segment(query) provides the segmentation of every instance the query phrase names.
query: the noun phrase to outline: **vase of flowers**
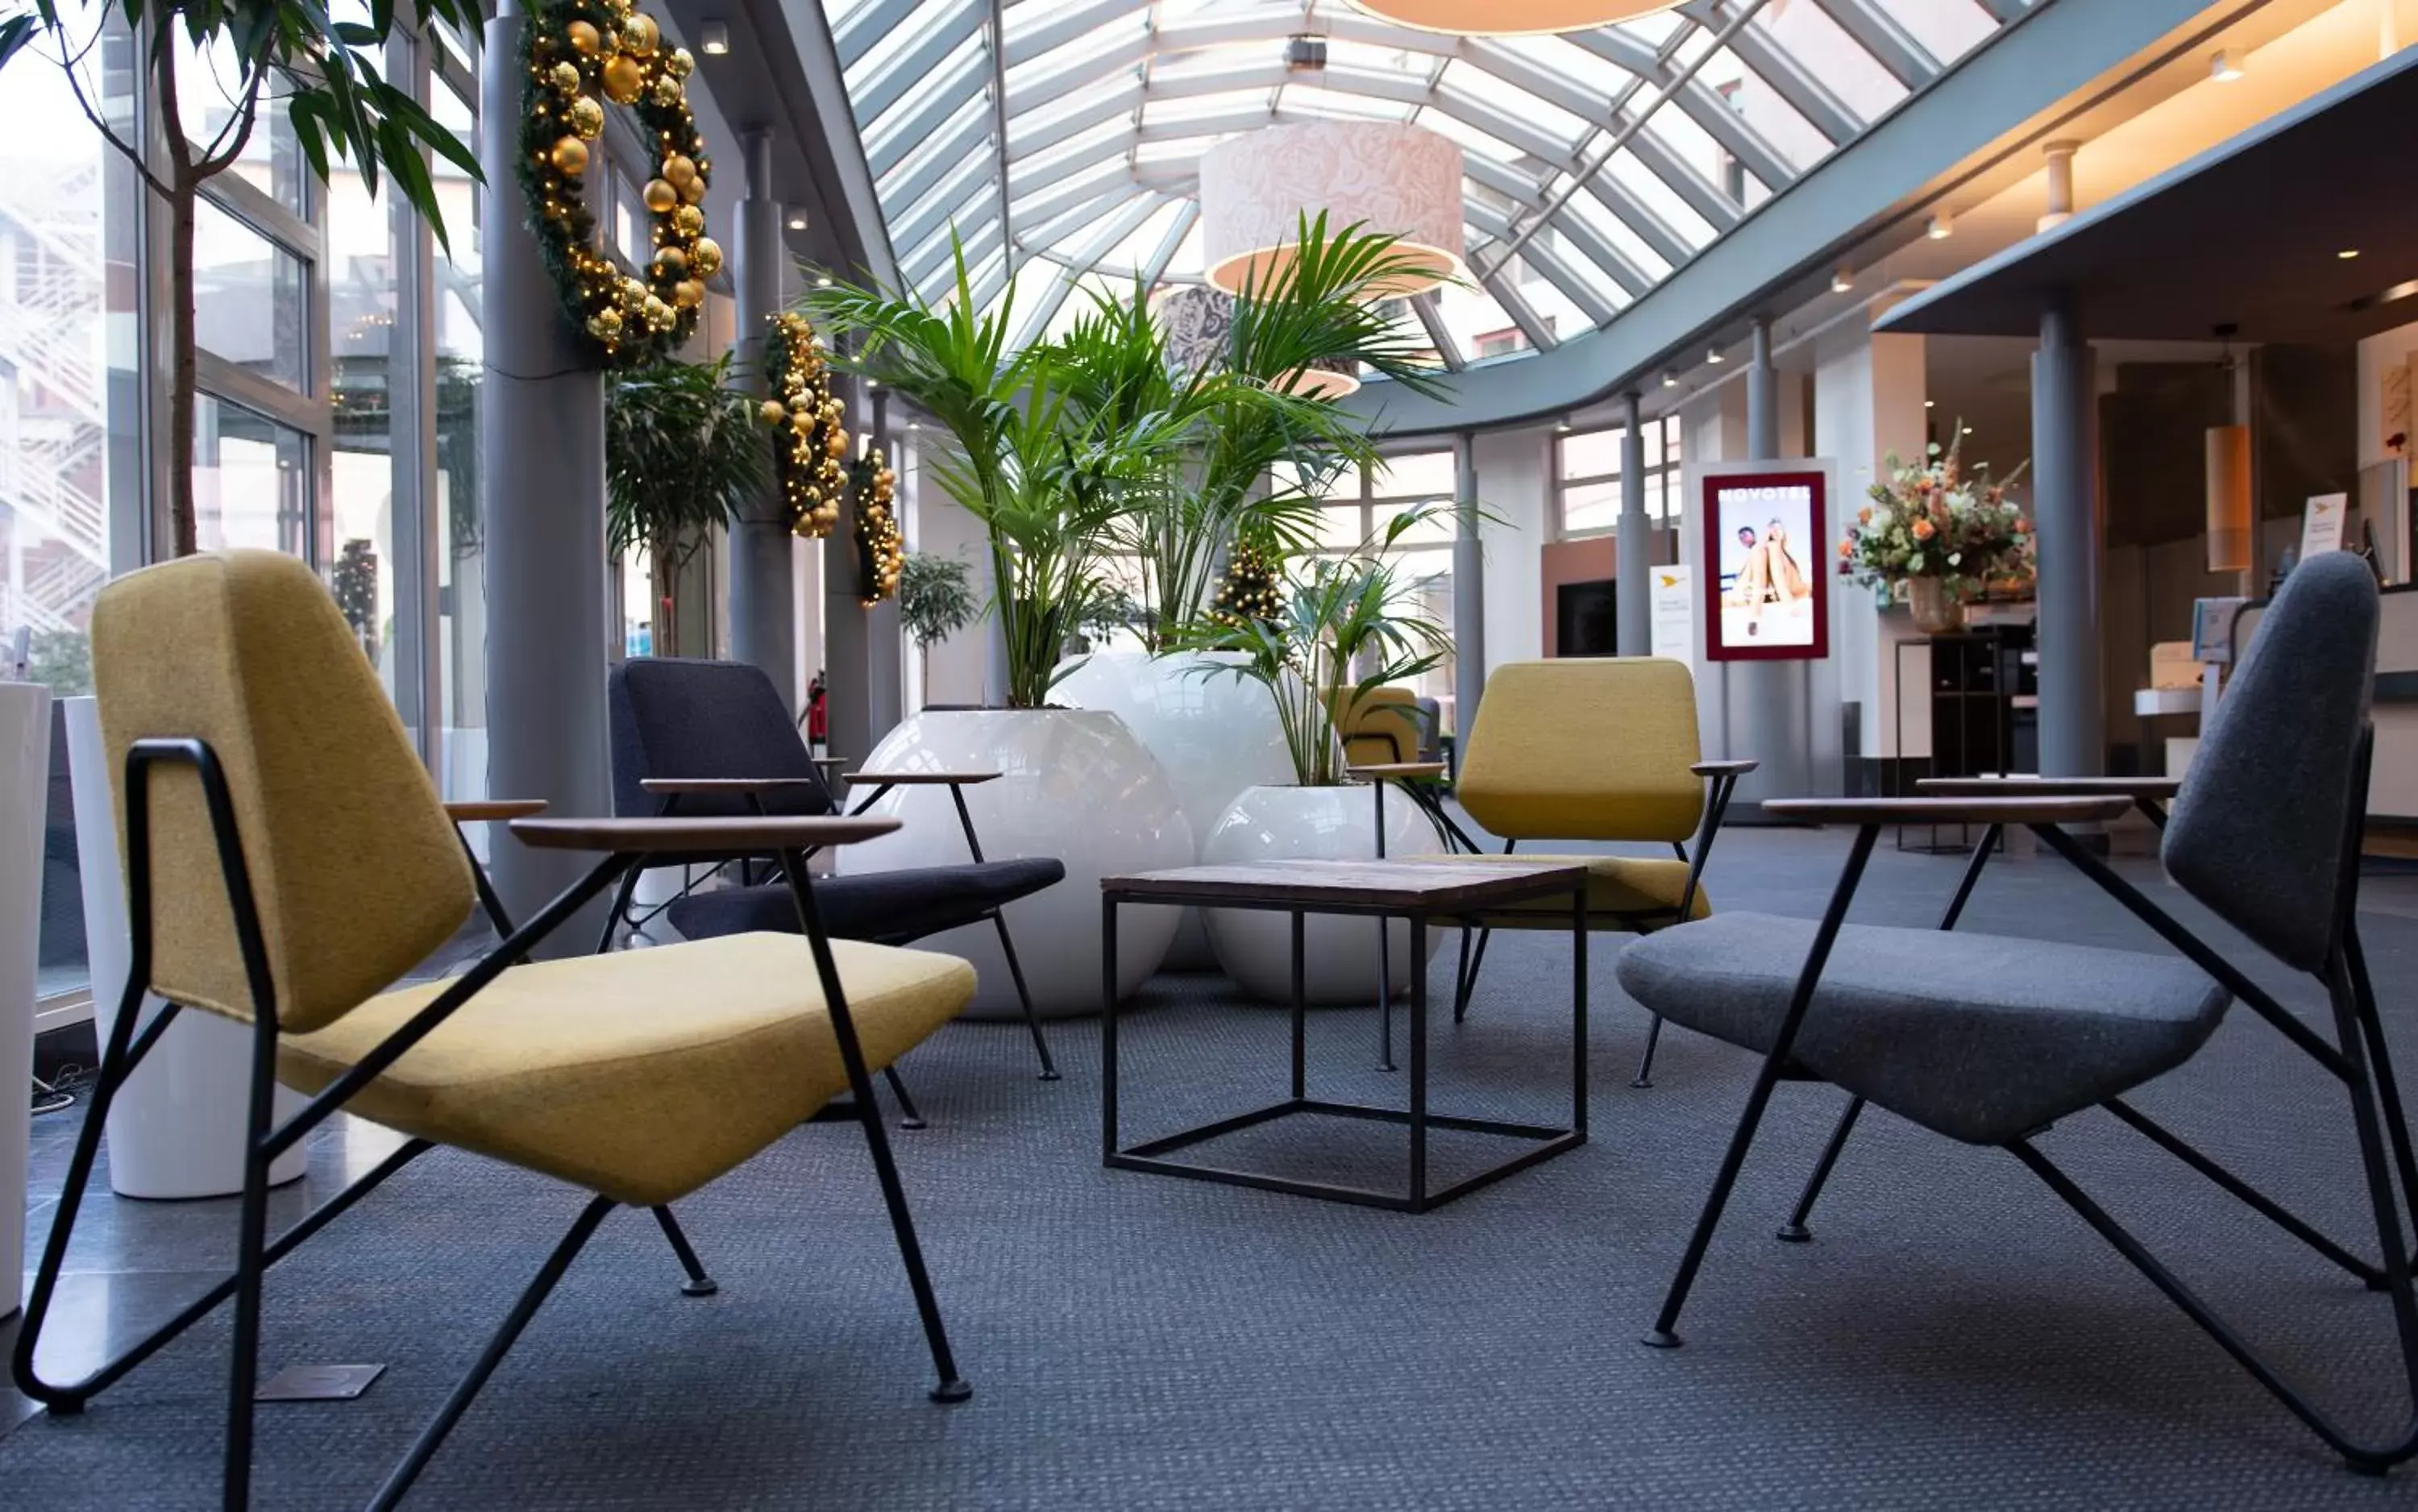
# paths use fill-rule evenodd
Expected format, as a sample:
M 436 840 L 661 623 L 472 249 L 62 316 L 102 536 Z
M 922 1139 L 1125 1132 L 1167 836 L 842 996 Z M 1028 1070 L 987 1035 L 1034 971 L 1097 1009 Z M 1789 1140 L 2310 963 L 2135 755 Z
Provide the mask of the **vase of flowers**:
M 2030 523 L 2005 493 L 2023 466 L 2002 481 L 1992 480 L 1986 464 L 1967 468 L 1961 462 L 1961 441 L 1945 449 L 1934 442 L 1921 464 L 1905 464 L 1893 452 L 1886 460 L 1887 481 L 1875 483 L 1840 546 L 1840 556 L 1856 580 L 1873 588 L 1883 606 L 1893 601 L 1902 583 L 1917 626 L 1929 634 L 1950 634 L 1963 626 L 1966 604 L 1994 587 L 2017 589 L 2028 587 L 2034 576 Z

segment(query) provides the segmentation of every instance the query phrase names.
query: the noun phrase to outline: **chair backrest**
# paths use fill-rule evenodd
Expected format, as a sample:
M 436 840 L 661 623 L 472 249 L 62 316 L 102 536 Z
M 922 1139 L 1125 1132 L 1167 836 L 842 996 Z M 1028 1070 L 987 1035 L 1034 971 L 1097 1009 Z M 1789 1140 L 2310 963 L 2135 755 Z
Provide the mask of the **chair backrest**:
M 662 801 L 640 785 L 649 778 L 816 778 L 812 786 L 777 789 L 762 795 L 763 811 L 777 816 L 813 816 L 831 812 L 832 804 L 810 752 L 768 674 L 751 664 L 681 658 L 636 658 L 618 665 L 610 677 L 611 744 L 617 812 L 625 817 L 651 817 L 663 811 Z M 748 799 L 682 796 L 675 812 L 684 817 L 758 813 Z
M 1706 784 L 1690 770 L 1701 758 L 1692 677 L 1684 663 L 1660 658 L 1591 658 L 1513 663 L 1491 671 L 1462 756 L 1455 793 L 1473 818 L 1496 835 L 1515 839 L 1683 841 L 1692 836 L 1702 817 Z
M 2172 810 L 2161 850 L 2167 873 L 2197 900 L 2287 964 L 2314 972 L 2324 968 L 2340 928 L 2353 806 L 2366 802 L 2361 770 L 2372 693 L 2380 613 L 2378 587 L 2364 558 L 2341 551 L 2312 557 L 2293 571 L 2269 606 L 2207 725 Z
M 126 754 L 138 739 L 200 739 L 214 752 L 229 789 L 283 1029 L 304 1031 L 329 1024 L 432 955 L 467 920 L 475 901 L 469 866 L 436 788 L 335 602 L 305 564 L 278 553 L 236 550 L 158 565 L 116 580 L 100 593 L 92 616 L 94 678 L 125 844 Z M 253 1003 L 199 778 L 190 766 L 161 765 L 148 777 L 153 912 L 150 985 L 164 998 L 245 1020 Z
M 1337 695 L 1332 712 L 1336 729 L 1350 761 L 1359 764 L 1406 763 L 1416 760 L 1423 746 L 1420 720 L 1414 693 L 1405 687 L 1381 686 L 1355 695 L 1349 689 Z

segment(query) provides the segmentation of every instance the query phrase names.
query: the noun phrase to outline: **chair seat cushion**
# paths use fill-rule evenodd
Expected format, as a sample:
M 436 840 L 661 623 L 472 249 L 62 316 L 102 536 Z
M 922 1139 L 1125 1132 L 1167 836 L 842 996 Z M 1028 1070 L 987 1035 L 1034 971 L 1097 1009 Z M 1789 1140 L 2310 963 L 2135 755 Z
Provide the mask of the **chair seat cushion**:
M 828 933 L 838 939 L 903 943 L 976 920 L 988 910 L 1052 885 L 1064 878 L 1063 863 L 1047 858 L 1012 860 L 815 878 L 813 894 Z M 667 911 L 670 922 L 684 939 L 694 940 L 752 931 L 798 932 L 795 906 L 785 884 L 699 893 L 672 903 Z
M 1626 918 L 1596 919 L 1595 928 L 1642 933 L 1676 923 L 1676 914 L 1686 886 L 1690 864 L 1678 860 L 1601 854 L 1556 855 L 1519 852 L 1507 856 L 1496 853 L 1424 858 L 1466 863 L 1492 863 L 1517 864 L 1551 863 L 1586 866 L 1589 872 L 1588 907 L 1591 915 L 1649 915 L 1647 923 Z M 1560 898 L 1546 897 L 1476 921 L 1492 928 L 1568 929 L 1569 925 L 1566 893 Z M 1703 919 L 1712 913 L 1708 894 L 1700 880 L 1691 909 L 1691 918 Z
M 2129 1090 L 2183 1062 L 2207 1040 L 2229 1001 L 2229 994 L 2194 965 L 2177 958 L 2037 940 L 1910 928 L 1848 925 L 1839 936 L 1793 1046 L 1792 1059 L 1822 1077 L 1939 1134 L 1975 1144 L 1997 1145 Z M 1758 1052 L 1768 1052 L 1816 932 L 1814 922 L 1755 913 L 1733 913 L 1669 929 L 1627 946 L 1617 963 L 1620 985 L 1643 1005 L 1671 1021 Z
M 800 935 L 754 934 L 518 966 L 504 972 L 350 1099 L 345 1109 L 383 1125 L 542 1172 L 635 1206 L 669 1202 L 743 1162 L 847 1088 L 847 1077 L 806 940 Z M 955 957 L 841 940 L 833 949 L 869 1070 L 887 1065 L 952 1018 L 974 992 L 973 970 Z M 285 1037 L 280 1047 L 279 1079 L 309 1093 L 332 1082 L 439 994 L 444 982 L 383 994 L 322 1031 Z

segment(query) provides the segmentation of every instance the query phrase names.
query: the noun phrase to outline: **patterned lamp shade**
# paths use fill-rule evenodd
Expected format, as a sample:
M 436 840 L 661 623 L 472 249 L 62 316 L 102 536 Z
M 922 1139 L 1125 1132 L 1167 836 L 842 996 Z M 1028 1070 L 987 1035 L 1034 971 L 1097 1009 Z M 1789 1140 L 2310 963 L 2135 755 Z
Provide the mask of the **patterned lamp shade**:
M 1176 373 L 1186 375 L 1217 361 L 1227 348 L 1233 319 L 1234 297 L 1206 285 L 1186 284 L 1166 291 L 1154 301 L 1153 312 L 1162 330 L 1168 365 Z M 1323 359 L 1290 374 L 1277 385 L 1304 397 L 1339 398 L 1362 387 L 1349 359 Z
M 1469 36 L 1534 35 L 1584 30 L 1672 9 L 1680 0 L 1350 0 L 1355 8 L 1377 18 L 1417 29 Z
M 1200 194 L 1208 282 L 1230 294 L 1264 282 L 1286 266 L 1303 217 L 1325 213 L 1330 234 L 1351 225 L 1400 237 L 1400 253 L 1417 259 L 1419 270 L 1377 292 L 1387 298 L 1417 294 L 1459 274 L 1463 266 L 1462 154 L 1458 143 L 1425 129 L 1398 123 L 1332 120 L 1270 127 L 1225 140 L 1201 154 Z

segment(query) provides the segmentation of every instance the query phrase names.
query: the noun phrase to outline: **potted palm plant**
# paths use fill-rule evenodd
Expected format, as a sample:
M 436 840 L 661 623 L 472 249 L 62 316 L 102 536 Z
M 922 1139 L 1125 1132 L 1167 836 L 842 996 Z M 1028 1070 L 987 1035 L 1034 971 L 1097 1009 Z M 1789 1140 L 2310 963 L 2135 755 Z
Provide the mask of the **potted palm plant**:
M 920 551 L 908 553 L 901 563 L 897 596 L 902 625 L 925 654 L 923 701 L 929 697 L 929 654 L 934 648 L 975 621 L 983 606 L 972 587 L 968 564 L 958 557 Z
M 1405 682 L 1441 664 L 1451 647 L 1446 630 L 1418 609 L 1416 589 L 1390 551 L 1402 535 L 1446 507 L 1421 506 L 1400 513 L 1346 558 L 1312 558 L 1297 566 L 1292 587 L 1269 617 L 1237 616 L 1188 632 L 1188 644 L 1227 653 L 1232 660 L 1202 667 L 1200 678 L 1234 680 L 1258 691 L 1275 712 L 1290 763 L 1290 780 L 1248 786 L 1233 800 L 1201 840 L 1204 864 L 1304 858 L 1361 861 L 1375 856 L 1375 791 L 1350 779 L 1336 718 L 1379 687 Z M 1290 923 L 1281 914 L 1204 909 L 1208 936 L 1219 965 L 1248 991 L 1270 1001 L 1290 1001 Z M 1313 917 L 1308 923 L 1305 990 L 1309 1002 L 1367 1001 L 1378 974 L 1377 933 L 1363 921 Z M 1430 820 L 1406 800 L 1385 805 L 1386 855 L 1430 854 L 1444 845 Z M 1408 985 L 1408 926 L 1386 924 L 1385 939 L 1395 985 Z
M 668 360 L 647 363 L 614 374 L 606 398 L 605 428 L 607 545 L 611 560 L 620 561 L 639 545 L 649 552 L 655 656 L 678 656 L 683 650 L 677 592 L 681 571 L 763 484 L 766 452 L 752 397 L 731 385 L 731 358 L 726 353 L 706 363 Z

